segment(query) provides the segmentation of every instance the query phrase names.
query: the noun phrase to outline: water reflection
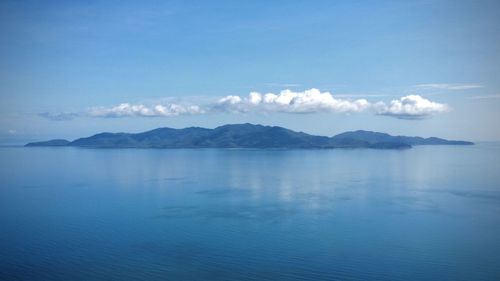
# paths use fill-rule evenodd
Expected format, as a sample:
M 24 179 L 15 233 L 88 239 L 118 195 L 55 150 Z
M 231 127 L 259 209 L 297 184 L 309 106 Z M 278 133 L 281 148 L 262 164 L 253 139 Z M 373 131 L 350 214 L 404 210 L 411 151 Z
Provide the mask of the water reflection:
M 354 150 L 230 150 L 203 149 L 197 150 L 102 150 L 65 148 L 59 149 L 0 149 L 4 168 L 0 170 L 0 275 L 4 280 L 164 280 L 167 275 L 170 280 L 487 280 L 496 280 L 500 266 L 500 222 L 499 157 L 498 147 L 440 147 L 416 147 L 401 151 L 360 149 Z

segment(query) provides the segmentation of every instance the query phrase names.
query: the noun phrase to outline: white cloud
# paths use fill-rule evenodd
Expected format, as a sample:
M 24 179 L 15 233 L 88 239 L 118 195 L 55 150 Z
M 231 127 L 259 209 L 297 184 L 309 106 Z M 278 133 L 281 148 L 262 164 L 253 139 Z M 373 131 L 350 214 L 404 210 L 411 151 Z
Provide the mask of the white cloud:
M 251 92 L 249 95 L 249 99 L 250 103 L 256 105 L 262 102 L 262 95 L 260 93 L 256 92 Z
M 170 104 L 164 105 L 160 104 L 149 106 L 141 104 L 135 104 L 123 103 L 113 107 L 95 107 L 90 109 L 87 114 L 92 117 L 132 117 L 136 116 L 145 117 L 167 117 L 183 115 L 200 114 L 205 112 L 197 105 L 189 105 L 189 106 L 174 104 Z
M 264 85 L 271 87 L 277 87 L 288 88 L 292 88 L 301 86 L 301 84 L 295 83 L 277 83 L 273 82 L 275 83 L 267 83 Z
M 251 92 L 248 97 L 231 96 L 227 96 L 219 100 L 215 107 L 218 110 L 223 110 L 231 112 L 248 112 L 252 111 L 277 112 L 302 113 L 329 112 L 360 112 L 370 108 L 370 103 L 365 99 L 359 99 L 355 100 L 335 98 L 330 92 L 322 92 L 317 89 L 313 88 L 302 92 L 296 92 L 289 90 L 284 90 L 277 94 L 271 93 L 262 94 L 257 92 Z
M 500 98 L 500 94 L 496 94 L 498 95 L 489 95 L 473 96 L 466 98 L 468 99 L 476 100 L 489 99 L 495 99 Z
M 433 102 L 418 95 L 409 95 L 396 100 L 392 100 L 388 105 L 383 102 L 378 102 L 373 105 L 374 110 L 377 114 L 395 117 L 402 119 L 421 119 L 435 114 L 449 111 L 449 107 L 447 105 L 435 102 Z
M 43 112 L 44 113 L 39 113 L 38 116 L 54 121 L 66 121 L 71 120 L 79 116 L 79 114 L 78 113 L 70 112 L 61 112 L 57 113 Z
M 470 89 L 483 88 L 484 86 L 480 84 L 458 84 L 438 83 L 432 83 L 428 84 L 420 84 L 413 86 L 417 88 L 428 89 L 432 89 L 451 90 L 466 90 Z
M 235 113 L 254 112 L 252 113 L 274 112 L 297 113 L 317 113 L 321 112 L 340 113 L 358 113 L 368 111 L 380 115 L 390 116 L 402 119 L 419 119 L 449 110 L 447 105 L 434 102 L 417 95 L 409 95 L 392 101 L 388 104 L 382 101 L 372 103 L 364 99 L 352 99 L 335 97 L 330 93 L 313 88 L 300 92 L 289 90 L 284 90 L 278 93 L 267 93 L 251 92 L 246 98 L 235 95 L 229 95 L 213 101 L 204 103 L 200 106 L 186 100 L 180 103 L 164 102 L 153 104 L 136 104 L 124 103 L 110 107 L 94 107 L 82 112 L 72 113 L 42 113 L 38 115 L 51 120 L 68 120 L 78 117 L 93 117 L 108 118 L 131 117 L 172 117 L 184 115 L 193 115 L 224 112 Z

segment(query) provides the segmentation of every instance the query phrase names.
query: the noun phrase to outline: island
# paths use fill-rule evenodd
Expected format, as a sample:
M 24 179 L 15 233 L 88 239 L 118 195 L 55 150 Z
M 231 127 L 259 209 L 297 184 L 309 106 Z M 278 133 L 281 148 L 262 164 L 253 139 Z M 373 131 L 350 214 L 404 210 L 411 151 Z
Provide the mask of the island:
M 293 131 L 282 127 L 247 124 L 233 124 L 225 125 L 212 129 L 197 127 L 190 127 L 182 129 L 166 128 L 161 128 L 139 133 L 100 133 L 89 137 L 81 138 L 71 141 L 60 139 L 38 142 L 32 142 L 24 145 L 28 147 L 78 147 L 101 148 L 258 148 L 263 149 L 270 148 L 274 149 L 285 148 L 324 149 L 337 148 L 363 148 L 386 149 L 406 149 L 416 145 L 472 145 L 473 142 L 449 140 L 433 137 L 428 138 L 401 136 L 394 136 L 384 133 L 360 130 L 342 133 L 332 137 L 311 135 L 306 133 Z

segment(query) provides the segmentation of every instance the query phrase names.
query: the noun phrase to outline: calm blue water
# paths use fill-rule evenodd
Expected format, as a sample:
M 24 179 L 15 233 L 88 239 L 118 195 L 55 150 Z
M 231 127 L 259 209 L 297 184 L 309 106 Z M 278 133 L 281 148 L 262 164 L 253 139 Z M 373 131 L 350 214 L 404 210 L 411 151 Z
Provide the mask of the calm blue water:
M 428 146 L 399 151 L 359 149 L 351 150 L 173 150 L 46 148 L 0 148 L 0 280 L 176 280 L 185 281 L 210 280 L 500 280 L 500 144 L 480 144 L 475 146 Z

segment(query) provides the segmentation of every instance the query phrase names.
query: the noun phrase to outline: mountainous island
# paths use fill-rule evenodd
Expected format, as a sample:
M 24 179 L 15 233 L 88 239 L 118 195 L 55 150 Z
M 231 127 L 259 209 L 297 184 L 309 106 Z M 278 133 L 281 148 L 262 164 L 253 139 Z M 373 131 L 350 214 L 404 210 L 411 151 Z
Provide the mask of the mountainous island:
M 24 146 L 31 147 L 43 146 L 60 147 L 121 148 L 264 148 L 357 148 L 400 149 L 410 148 L 415 145 L 472 145 L 473 142 L 448 140 L 434 137 L 426 138 L 419 137 L 393 136 L 383 133 L 360 130 L 342 133 L 332 137 L 311 135 L 306 133 L 293 131 L 282 127 L 247 124 L 226 125 L 211 129 L 196 127 L 191 127 L 182 129 L 160 128 L 140 133 L 102 133 L 72 141 L 57 139 L 46 141 L 29 143 Z

